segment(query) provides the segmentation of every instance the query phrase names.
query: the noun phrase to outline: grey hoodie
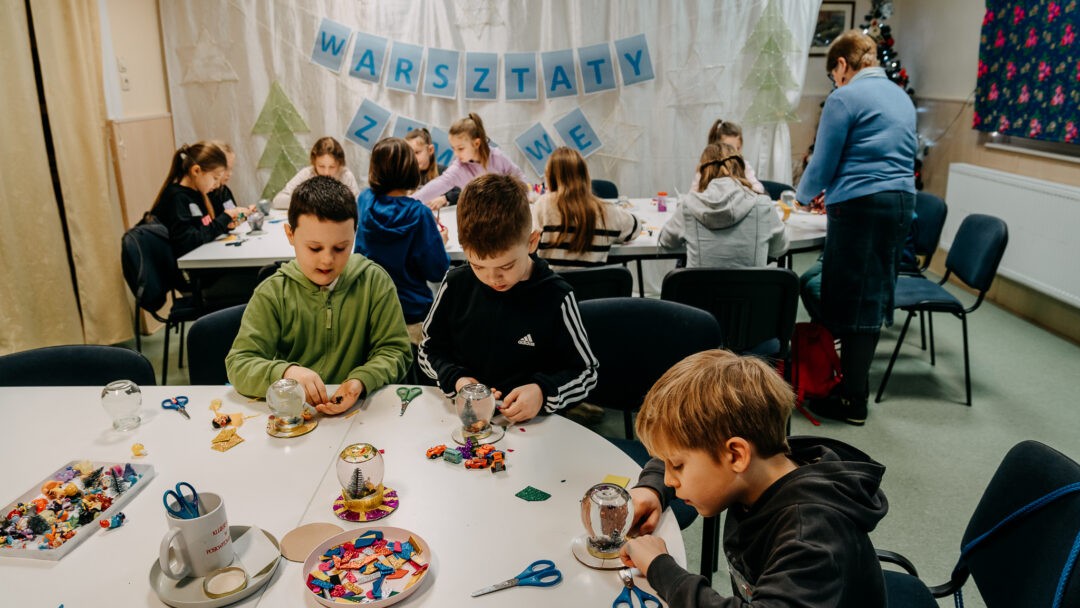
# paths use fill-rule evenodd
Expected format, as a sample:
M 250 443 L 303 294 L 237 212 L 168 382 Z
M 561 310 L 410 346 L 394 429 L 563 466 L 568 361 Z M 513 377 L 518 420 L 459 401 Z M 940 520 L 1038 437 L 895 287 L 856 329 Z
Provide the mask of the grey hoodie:
M 758 194 L 746 188 L 729 176 L 712 180 L 703 192 L 691 192 L 680 197 L 679 207 L 661 230 L 658 241 L 662 247 L 676 248 L 684 243 L 687 251 L 687 267 L 737 268 L 766 266 L 770 258 L 777 258 L 787 251 L 789 242 L 786 230 L 767 195 Z

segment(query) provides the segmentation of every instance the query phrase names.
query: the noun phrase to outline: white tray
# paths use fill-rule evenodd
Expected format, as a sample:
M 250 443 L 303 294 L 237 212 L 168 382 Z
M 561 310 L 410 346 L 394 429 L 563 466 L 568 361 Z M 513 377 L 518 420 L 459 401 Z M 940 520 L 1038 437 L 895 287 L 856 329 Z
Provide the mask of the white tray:
M 23 547 L 24 541 L 18 541 L 13 545 L 0 545 L 0 557 L 15 557 L 58 561 L 102 528 L 98 522 L 102 519 L 108 519 L 117 513 L 141 491 L 156 474 L 151 464 L 112 462 L 90 462 L 93 468 L 131 465 L 132 469 L 140 476 L 139 481 L 118 497 L 115 497 L 111 506 L 96 516 L 94 520 L 78 528 L 74 536 L 59 547 L 42 549 L 36 545 Z M 4 516 L 16 507 L 17 503 L 27 503 L 41 496 L 40 488 L 46 482 L 52 480 L 63 471 L 84 460 L 73 460 L 59 468 L 50 475 L 43 479 L 35 486 L 4 507 L 0 516 Z M 28 545 L 36 541 L 25 541 Z

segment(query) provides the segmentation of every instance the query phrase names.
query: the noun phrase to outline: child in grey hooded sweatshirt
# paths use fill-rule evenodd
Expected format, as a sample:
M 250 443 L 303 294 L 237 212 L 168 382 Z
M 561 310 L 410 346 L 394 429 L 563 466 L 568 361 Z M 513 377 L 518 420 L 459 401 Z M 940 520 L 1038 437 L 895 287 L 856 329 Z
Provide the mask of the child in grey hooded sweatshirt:
M 732 146 L 725 144 L 710 144 L 703 151 L 699 167 L 699 191 L 686 194 L 680 198 L 679 207 L 661 231 L 658 240 L 661 247 L 676 248 L 685 243 L 687 254 L 687 267 L 737 268 L 766 266 L 770 258 L 777 258 L 787 251 L 789 243 L 786 227 L 781 221 L 768 196 L 754 192 L 745 176 L 744 161 Z

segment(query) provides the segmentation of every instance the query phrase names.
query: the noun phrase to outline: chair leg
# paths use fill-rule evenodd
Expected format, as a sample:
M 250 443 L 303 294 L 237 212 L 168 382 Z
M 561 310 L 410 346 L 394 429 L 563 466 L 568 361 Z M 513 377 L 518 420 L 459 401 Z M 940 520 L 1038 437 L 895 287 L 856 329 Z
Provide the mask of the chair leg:
M 624 410 L 624 428 L 625 434 L 627 439 L 632 440 L 634 437 L 633 427 L 632 412 L 628 410 Z
M 932 312 L 927 311 L 927 316 L 928 326 L 930 338 L 930 346 L 931 364 L 933 367 L 936 363 L 936 358 L 934 336 L 932 316 Z
M 968 335 L 966 319 L 966 314 L 961 313 L 959 316 L 962 322 L 963 343 L 964 351 L 964 366 L 965 376 L 966 404 L 970 407 L 972 404 L 969 356 Z
M 184 366 L 184 357 L 185 335 L 185 323 L 181 322 L 179 325 L 179 336 L 180 340 L 179 345 L 179 355 L 178 368 L 182 369 Z
M 925 322 L 925 318 L 924 311 L 920 311 L 919 314 L 920 324 L 920 328 L 921 348 L 924 352 L 927 348 L 926 333 Z
M 136 344 L 136 350 L 141 353 L 141 334 L 139 320 L 139 309 L 136 305 L 133 317 L 133 331 L 135 336 Z
M 643 277 L 643 268 L 641 259 L 635 260 L 636 266 L 636 270 L 639 287 L 639 293 L 640 297 L 644 298 L 645 296 Z
M 898 339 L 897 343 L 879 387 L 874 403 L 880 403 L 886 386 L 891 374 L 894 365 L 897 358 L 912 319 L 915 315 L 915 311 L 910 311 L 906 319 Z
M 718 538 L 718 518 L 715 516 L 704 518 L 701 546 L 701 551 L 700 574 L 706 578 L 711 586 L 712 576 L 716 569 L 715 564 L 716 546 Z
M 167 322 L 164 332 L 163 360 L 162 363 L 162 386 L 167 385 L 167 378 L 169 354 L 169 336 L 172 328 Z

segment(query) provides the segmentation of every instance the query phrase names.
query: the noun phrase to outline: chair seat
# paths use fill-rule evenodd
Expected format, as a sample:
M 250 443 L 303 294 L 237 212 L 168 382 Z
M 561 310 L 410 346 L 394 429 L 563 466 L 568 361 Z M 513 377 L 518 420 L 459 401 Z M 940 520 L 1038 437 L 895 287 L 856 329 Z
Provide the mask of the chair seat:
M 940 285 L 928 279 L 917 277 L 902 276 L 897 279 L 895 291 L 895 308 L 907 309 L 916 307 L 937 312 L 960 312 L 964 310 L 962 303 Z

